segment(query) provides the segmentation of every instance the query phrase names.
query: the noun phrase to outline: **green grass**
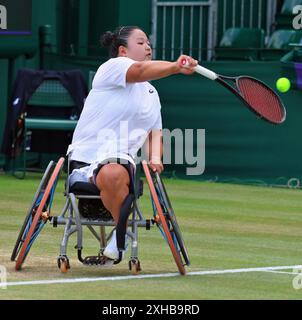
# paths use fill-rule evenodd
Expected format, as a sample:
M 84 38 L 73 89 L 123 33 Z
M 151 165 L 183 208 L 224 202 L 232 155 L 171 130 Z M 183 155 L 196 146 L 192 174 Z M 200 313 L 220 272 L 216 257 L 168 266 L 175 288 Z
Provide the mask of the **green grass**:
M 195 271 L 291 265 L 302 265 L 302 196 L 300 190 L 236 185 L 229 184 L 166 179 L 165 183 L 187 246 L 191 262 L 188 272 Z M 292 283 L 294 275 L 283 273 L 253 272 L 231 274 L 192 276 L 165 278 L 94 282 L 77 284 L 58 284 L 19 286 L 13 286 L 0 291 L 0 299 L 192 299 L 301 299 L 302 291 L 293 289 Z M 24 264 L 22 271 L 16 272 L 10 257 L 16 238 L 41 176 L 37 174 L 28 174 L 25 180 L 19 180 L 3 173 L 0 177 L 0 265 L 4 265 L 8 272 L 8 281 L 16 281 L 129 275 L 127 259 L 110 269 L 83 266 L 77 259 L 75 250 L 76 236 L 72 235 L 69 242 L 68 251 L 71 267 L 67 274 L 62 274 L 56 264 L 60 243 L 63 233 L 63 227 L 53 228 L 50 224 L 46 225 L 33 246 Z M 177 268 L 167 245 L 155 226 L 149 231 L 139 228 L 139 256 L 143 269 L 141 274 L 149 274 L 177 272 Z M 96 254 L 99 246 L 87 230 L 84 234 L 84 255 Z M 64 204 L 63 187 L 63 178 L 57 187 L 52 214 L 59 214 Z M 146 218 L 151 218 L 151 206 L 146 183 L 145 192 L 140 202 L 140 206 Z

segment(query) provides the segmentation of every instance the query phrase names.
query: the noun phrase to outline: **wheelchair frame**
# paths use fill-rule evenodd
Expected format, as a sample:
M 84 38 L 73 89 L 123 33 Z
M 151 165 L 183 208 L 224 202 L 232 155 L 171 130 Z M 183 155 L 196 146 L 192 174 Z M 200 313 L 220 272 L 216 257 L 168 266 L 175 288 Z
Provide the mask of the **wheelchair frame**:
M 67 254 L 67 249 L 69 237 L 76 232 L 77 236 L 77 245 L 76 245 L 78 260 L 84 264 L 89 265 L 99 265 L 98 258 L 105 247 L 107 241 L 105 227 L 115 227 L 113 220 L 109 220 L 102 218 L 92 219 L 82 217 L 77 203 L 82 199 L 90 200 L 88 199 L 101 200 L 99 195 L 76 194 L 70 191 L 67 177 L 65 191 L 66 201 L 61 213 L 57 216 L 51 216 L 51 206 L 56 185 L 59 175 L 64 163 L 64 158 L 60 158 L 57 163 L 51 161 L 46 170 L 36 193 L 32 204 L 27 214 L 19 235 L 11 257 L 12 262 L 16 260 L 16 270 L 21 270 L 22 265 L 33 243 L 48 220 L 55 228 L 59 225 L 65 226 L 62 240 L 60 246 L 60 253 L 57 259 L 58 266 L 63 273 L 67 272 L 70 267 L 70 263 Z M 131 241 L 131 253 L 129 261 L 129 270 L 134 274 L 138 274 L 141 270 L 141 266 L 138 257 L 138 228 L 143 227 L 149 230 L 155 224 L 159 227 L 169 245 L 180 274 L 185 275 L 185 266 L 190 264 L 189 258 L 177 223 L 176 218 L 164 186 L 160 177 L 157 173 L 151 173 L 145 161 L 143 161 L 143 167 L 151 193 L 151 198 L 153 206 L 153 213 L 154 219 L 145 219 L 137 201 L 141 194 L 138 192 L 140 180 L 138 174 L 135 175 L 135 198 L 132 205 L 127 226 L 127 234 Z M 95 256 L 82 258 L 83 242 L 83 225 L 87 227 L 100 244 L 100 251 L 99 256 Z M 68 172 L 70 172 L 70 159 L 68 158 Z M 114 262 L 110 261 L 111 265 L 119 263 L 119 260 Z M 94 227 L 100 227 L 99 234 Z

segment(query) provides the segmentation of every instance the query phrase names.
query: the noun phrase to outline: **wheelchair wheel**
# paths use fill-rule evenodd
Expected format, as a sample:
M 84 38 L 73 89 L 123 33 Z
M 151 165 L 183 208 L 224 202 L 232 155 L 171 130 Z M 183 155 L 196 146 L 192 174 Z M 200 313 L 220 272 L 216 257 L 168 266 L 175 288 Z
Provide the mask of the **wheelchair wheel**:
M 31 205 L 28 211 L 23 224 L 20 231 L 14 248 L 12 252 L 11 259 L 11 261 L 14 261 L 19 252 L 25 236 L 24 233 L 28 224 L 30 219 L 31 219 L 33 210 L 38 206 L 41 200 L 41 198 L 46 187 L 48 181 L 55 165 L 55 161 L 51 161 L 46 169 L 39 185 L 36 192 Z
M 50 217 L 50 213 L 55 190 L 59 175 L 65 159 L 61 157 L 57 163 L 51 161 L 44 174 L 40 184 L 34 197 L 34 199 L 23 224 L 11 257 L 12 261 L 16 260 L 15 270 L 20 270 L 22 265 L 26 258 L 33 243 Z
M 186 272 L 184 266 L 190 264 L 188 255 L 179 226 L 178 225 L 175 214 L 169 199 L 165 188 L 160 176 L 157 172 L 154 173 L 149 170 L 148 164 L 144 161 L 142 162 L 144 170 L 150 190 L 154 214 L 154 220 L 157 225 L 168 243 L 179 271 L 183 276 Z
M 188 254 L 181 232 L 180 228 L 177 221 L 176 216 L 173 209 L 163 182 L 161 179 L 160 175 L 156 172 L 154 175 L 156 180 L 154 184 L 160 201 L 163 208 L 164 214 L 166 214 L 168 219 L 172 226 L 172 231 L 177 239 L 176 243 L 179 245 L 179 249 L 185 262 L 185 265 L 189 266 L 190 265 L 190 261 L 188 255 Z

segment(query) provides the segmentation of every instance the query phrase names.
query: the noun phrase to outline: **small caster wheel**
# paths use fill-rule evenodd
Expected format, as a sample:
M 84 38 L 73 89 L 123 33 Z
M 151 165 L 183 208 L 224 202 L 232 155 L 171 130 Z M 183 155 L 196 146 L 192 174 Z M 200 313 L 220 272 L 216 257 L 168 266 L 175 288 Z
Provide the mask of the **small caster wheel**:
M 69 268 L 67 262 L 65 261 L 64 260 L 61 264 L 60 269 L 62 273 L 67 273 Z
M 68 260 L 67 256 L 60 256 L 57 260 L 58 266 L 62 273 L 67 273 L 70 268 L 69 259 Z
M 141 270 L 140 261 L 137 259 L 131 259 L 129 262 L 129 270 L 131 271 L 132 275 L 138 275 Z

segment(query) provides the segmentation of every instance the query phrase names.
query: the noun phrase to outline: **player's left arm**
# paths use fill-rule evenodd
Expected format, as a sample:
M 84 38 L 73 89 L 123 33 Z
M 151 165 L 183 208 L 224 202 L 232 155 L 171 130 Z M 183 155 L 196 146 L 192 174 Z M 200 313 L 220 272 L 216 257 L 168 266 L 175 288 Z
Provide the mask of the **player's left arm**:
M 164 169 L 162 161 L 163 151 L 163 141 L 162 130 L 160 129 L 153 129 L 149 134 L 148 138 L 147 139 L 148 141 L 147 146 L 148 150 L 147 151 L 149 163 L 149 167 L 153 170 L 158 172 L 160 174 Z

